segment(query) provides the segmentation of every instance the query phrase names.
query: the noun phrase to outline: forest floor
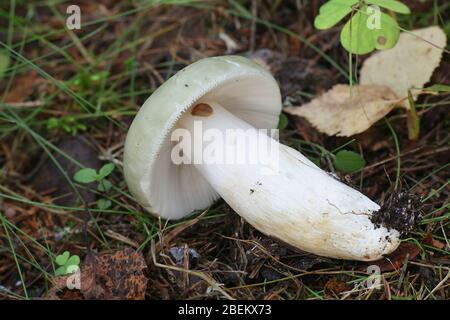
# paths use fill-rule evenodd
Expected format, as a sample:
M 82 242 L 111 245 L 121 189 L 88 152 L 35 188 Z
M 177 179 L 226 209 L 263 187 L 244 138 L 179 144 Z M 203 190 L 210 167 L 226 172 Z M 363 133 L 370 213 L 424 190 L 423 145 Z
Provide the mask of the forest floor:
M 450 94 L 420 96 L 416 104 L 421 121 L 419 139 L 409 140 L 405 111 L 396 109 L 365 132 L 348 138 L 328 136 L 317 131 L 305 120 L 290 115 L 280 135 L 281 141 L 297 149 L 377 202 L 382 203 L 401 191 L 420 196 L 423 218 L 412 232 L 405 236 L 398 251 L 380 261 L 367 263 L 324 258 L 296 250 L 255 230 L 221 200 L 204 212 L 181 221 L 166 223 L 147 214 L 130 195 L 123 177 L 123 146 L 129 125 L 142 104 L 155 89 L 181 68 L 201 58 L 229 54 L 240 54 L 266 63 L 280 84 L 284 105 L 300 106 L 339 83 L 348 84 L 349 56 L 339 43 L 339 26 L 321 32 L 314 28 L 313 21 L 323 1 L 160 1 L 174 4 L 155 5 L 153 1 L 17 1 L 15 6 L 0 4 L 0 51 L 11 60 L 0 81 L 0 299 L 46 298 L 75 299 L 116 298 L 157 299 L 449 299 L 450 257 L 449 253 L 450 145 Z M 408 0 L 412 15 L 398 18 L 400 25 L 409 30 L 438 24 L 450 35 L 450 2 Z M 65 289 L 66 276 L 55 277 L 57 258 L 66 251 L 81 258 L 81 290 Z M 367 166 L 351 174 L 343 174 L 333 168 L 329 156 L 341 149 L 351 150 L 363 155 Z M 113 186 L 99 190 L 95 183 L 79 184 L 72 177 L 83 166 L 98 170 L 108 162 L 116 165 L 107 178 Z M 82 29 L 69 31 L 64 27 L 67 6 L 75 2 L 81 7 Z M 447 53 L 433 75 L 431 84 L 450 84 L 450 61 Z M 367 287 L 372 264 L 382 272 L 380 288 Z M 353 60 L 355 76 L 367 55 Z

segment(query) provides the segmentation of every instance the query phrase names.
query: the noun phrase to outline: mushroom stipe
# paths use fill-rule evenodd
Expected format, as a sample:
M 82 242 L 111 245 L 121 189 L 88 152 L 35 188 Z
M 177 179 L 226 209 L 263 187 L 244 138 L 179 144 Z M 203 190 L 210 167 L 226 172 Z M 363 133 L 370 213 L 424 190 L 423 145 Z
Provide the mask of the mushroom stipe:
M 264 234 L 277 238 L 296 248 L 319 255 L 341 259 L 368 261 L 376 260 L 396 249 L 400 242 L 400 232 L 393 228 L 386 228 L 380 221 L 372 222 L 373 213 L 380 211 L 380 206 L 356 190 L 335 179 L 296 150 L 284 145 L 257 129 L 273 129 L 277 127 L 282 104 L 279 86 L 269 72 L 249 59 L 236 56 L 224 56 L 203 59 L 192 64 L 176 74 L 153 93 L 144 104 L 133 121 L 126 139 L 124 155 L 124 174 L 131 193 L 145 209 L 156 216 L 170 220 L 183 219 L 197 210 L 206 208 L 221 197 L 244 219 Z M 173 159 L 175 147 L 172 135 L 179 129 L 187 131 L 192 138 L 199 134 L 196 129 L 197 124 L 201 125 L 200 135 L 211 129 L 224 135 L 230 129 L 237 132 L 234 140 L 223 145 L 223 152 L 253 153 L 238 147 L 240 139 L 249 138 L 248 146 L 265 145 L 278 152 L 268 154 L 263 162 L 238 164 L 197 162 L 190 151 L 181 149 L 183 156 L 189 158 L 190 162 L 176 163 Z M 208 151 L 209 143 L 200 150 L 204 154 Z M 240 132 L 250 133 L 246 138 Z M 185 142 L 184 136 L 179 142 Z

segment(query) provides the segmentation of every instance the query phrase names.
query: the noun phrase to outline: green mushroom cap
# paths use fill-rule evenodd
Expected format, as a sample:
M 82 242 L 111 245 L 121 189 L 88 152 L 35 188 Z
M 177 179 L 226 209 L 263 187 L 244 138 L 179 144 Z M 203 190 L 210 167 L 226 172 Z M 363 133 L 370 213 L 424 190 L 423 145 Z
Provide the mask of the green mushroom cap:
M 238 56 L 223 56 L 201 59 L 178 72 L 157 89 L 145 102 L 134 119 L 126 138 L 124 154 L 124 173 L 130 192 L 145 209 L 155 215 L 165 219 L 179 219 L 187 216 L 196 210 L 204 209 L 217 200 L 218 195 L 196 169 L 193 165 L 182 164 L 176 165 L 171 160 L 171 152 L 174 142 L 170 141 L 171 132 L 176 128 L 178 119 L 195 103 L 213 101 L 218 103 L 236 116 L 257 128 L 266 129 L 276 128 L 281 110 L 281 97 L 278 84 L 271 74 L 261 66 L 246 58 Z

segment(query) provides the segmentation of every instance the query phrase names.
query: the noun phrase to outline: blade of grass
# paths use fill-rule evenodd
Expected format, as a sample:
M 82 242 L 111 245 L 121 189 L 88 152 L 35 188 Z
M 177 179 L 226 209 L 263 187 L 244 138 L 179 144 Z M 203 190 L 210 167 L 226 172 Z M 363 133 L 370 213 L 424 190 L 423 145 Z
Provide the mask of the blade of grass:
M 397 190 L 399 185 L 400 176 L 401 170 L 401 164 L 400 147 L 397 135 L 394 129 L 387 118 L 384 118 L 385 121 L 390 131 L 394 141 L 396 150 L 397 157 L 396 158 L 396 178 L 394 186 L 394 190 Z
M 24 279 L 21 267 L 20 266 L 17 255 L 14 248 L 11 238 L 9 234 L 8 227 L 7 227 L 5 222 L 3 222 L 7 219 L 2 215 L 4 214 L 0 212 L 0 218 L 2 222 L 2 225 L 4 229 L 6 237 L 8 241 L 16 266 L 19 276 L 22 287 L 25 297 L 25 299 L 29 299 L 28 293 Z

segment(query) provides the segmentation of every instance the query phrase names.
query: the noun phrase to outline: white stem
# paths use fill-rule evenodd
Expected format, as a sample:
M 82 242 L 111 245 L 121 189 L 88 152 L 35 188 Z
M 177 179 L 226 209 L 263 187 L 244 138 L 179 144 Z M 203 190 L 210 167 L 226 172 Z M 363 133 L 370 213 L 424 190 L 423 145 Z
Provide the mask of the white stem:
M 269 145 L 279 151 L 270 153 L 261 161 L 254 163 L 198 163 L 194 164 L 198 171 L 208 180 L 211 185 L 234 210 L 253 226 L 265 234 L 274 237 L 303 250 L 319 255 L 337 258 L 369 261 L 379 259 L 385 254 L 392 252 L 399 244 L 399 233 L 395 230 L 388 230 L 383 227 L 376 227 L 370 220 L 371 214 L 380 209 L 378 205 L 359 192 L 340 182 L 318 167 L 296 150 L 281 144 L 232 114 L 216 103 L 208 102 L 213 110 L 211 115 L 194 116 L 188 111 L 179 122 L 180 127 L 187 129 L 193 135 L 195 141 L 209 129 L 219 130 L 223 134 L 230 134 L 229 129 L 240 129 L 234 138 L 223 144 L 216 140 L 202 146 L 201 150 L 206 153 L 214 143 L 226 154 L 232 151 L 242 155 L 243 151 L 240 143 L 246 139 L 248 147 Z M 197 130 L 200 122 L 203 131 Z

